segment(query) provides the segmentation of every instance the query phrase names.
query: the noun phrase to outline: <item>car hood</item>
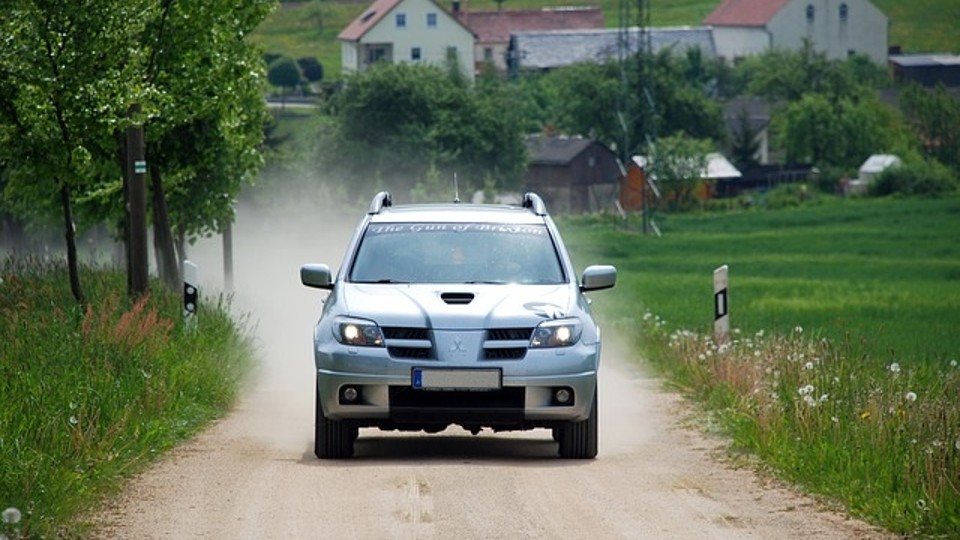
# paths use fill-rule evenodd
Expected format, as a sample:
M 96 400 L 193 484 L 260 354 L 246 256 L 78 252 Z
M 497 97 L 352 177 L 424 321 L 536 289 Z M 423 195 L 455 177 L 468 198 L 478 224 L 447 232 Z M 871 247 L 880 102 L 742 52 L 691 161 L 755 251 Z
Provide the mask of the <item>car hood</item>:
M 374 320 L 382 326 L 423 327 L 464 330 L 504 327 L 535 326 L 543 320 L 566 317 L 576 308 L 574 287 L 570 285 L 456 285 L 344 284 L 340 300 L 347 314 Z

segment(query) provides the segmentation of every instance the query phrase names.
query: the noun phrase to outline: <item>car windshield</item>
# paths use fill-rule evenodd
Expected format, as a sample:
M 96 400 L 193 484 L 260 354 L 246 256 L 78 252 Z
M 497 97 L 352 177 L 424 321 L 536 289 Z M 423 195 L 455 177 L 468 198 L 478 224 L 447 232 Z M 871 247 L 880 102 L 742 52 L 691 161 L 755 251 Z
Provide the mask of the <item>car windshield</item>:
M 349 281 L 367 283 L 499 283 L 558 284 L 564 282 L 564 275 L 557 251 L 545 225 L 523 225 L 468 223 L 375 223 L 369 225 L 361 241 L 349 275 Z

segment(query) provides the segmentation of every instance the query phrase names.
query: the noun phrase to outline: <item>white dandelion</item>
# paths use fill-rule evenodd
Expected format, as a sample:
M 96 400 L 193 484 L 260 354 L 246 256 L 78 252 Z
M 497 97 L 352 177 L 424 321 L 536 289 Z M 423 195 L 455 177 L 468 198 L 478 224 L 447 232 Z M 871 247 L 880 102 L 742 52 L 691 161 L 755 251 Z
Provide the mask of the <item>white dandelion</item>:
M 907 392 L 905 395 L 905 399 L 910 402 L 915 402 L 917 399 L 917 395 L 916 393 L 911 391 L 912 392 Z
M 891 363 L 888 367 L 888 370 L 892 373 L 896 374 L 900 373 L 901 369 L 899 364 L 897 362 L 893 362 L 895 363 Z
M 12 525 L 19 523 L 22 517 L 20 510 L 14 507 L 9 507 L 3 511 L 2 516 L 3 521 L 5 524 Z

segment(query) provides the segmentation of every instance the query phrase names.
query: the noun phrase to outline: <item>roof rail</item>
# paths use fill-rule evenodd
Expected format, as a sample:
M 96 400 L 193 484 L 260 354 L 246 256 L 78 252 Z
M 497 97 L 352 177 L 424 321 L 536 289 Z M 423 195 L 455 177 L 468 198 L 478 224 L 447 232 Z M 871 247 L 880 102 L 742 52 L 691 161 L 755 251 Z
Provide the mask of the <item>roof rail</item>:
M 522 204 L 523 208 L 530 208 L 536 215 L 543 216 L 548 215 L 543 201 L 540 196 L 532 192 L 524 193 Z
M 367 213 L 370 215 L 379 214 L 384 207 L 392 207 L 392 198 L 389 192 L 385 191 L 378 192 L 371 202 Z

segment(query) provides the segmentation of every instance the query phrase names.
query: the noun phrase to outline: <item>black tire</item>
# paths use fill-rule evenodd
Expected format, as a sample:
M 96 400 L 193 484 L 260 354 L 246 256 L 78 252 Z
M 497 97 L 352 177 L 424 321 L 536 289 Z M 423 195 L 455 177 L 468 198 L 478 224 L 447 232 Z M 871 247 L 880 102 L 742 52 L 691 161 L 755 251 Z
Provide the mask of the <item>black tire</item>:
M 560 429 L 559 440 L 559 454 L 561 458 L 576 459 L 592 459 L 596 457 L 598 452 L 598 419 L 597 392 L 596 390 L 588 419 L 577 422 L 570 422 Z
M 319 382 L 315 394 L 315 446 L 314 451 L 316 456 L 321 459 L 336 459 L 352 457 L 354 452 L 354 444 L 359 432 L 357 426 L 348 421 L 329 420 L 323 413 L 319 392 Z

